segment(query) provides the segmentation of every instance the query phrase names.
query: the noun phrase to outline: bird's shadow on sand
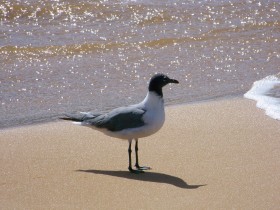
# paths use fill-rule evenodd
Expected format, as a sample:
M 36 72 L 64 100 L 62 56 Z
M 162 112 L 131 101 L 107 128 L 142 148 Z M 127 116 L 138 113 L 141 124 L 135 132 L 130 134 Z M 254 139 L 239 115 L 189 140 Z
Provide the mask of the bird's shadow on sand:
M 206 185 L 190 185 L 180 178 L 174 176 L 161 173 L 152 172 L 148 172 L 139 174 L 134 174 L 130 173 L 127 171 L 121 171 L 101 170 L 96 170 L 92 169 L 90 170 L 76 170 L 77 172 L 81 172 L 97 174 L 98 174 L 117 177 L 134 180 L 142 181 L 146 182 L 163 183 L 172 185 L 180 188 L 187 189 L 196 189 Z

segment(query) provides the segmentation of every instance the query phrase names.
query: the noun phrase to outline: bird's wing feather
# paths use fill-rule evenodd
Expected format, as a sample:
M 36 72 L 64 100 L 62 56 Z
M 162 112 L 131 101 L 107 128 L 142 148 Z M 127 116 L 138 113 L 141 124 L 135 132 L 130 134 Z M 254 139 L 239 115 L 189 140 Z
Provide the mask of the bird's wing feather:
M 60 119 L 72 121 L 78 122 L 82 122 L 90 119 L 93 119 L 101 115 L 102 114 L 96 114 L 88 112 L 81 112 L 77 114 L 65 114 L 65 117 L 61 117 Z
M 91 118 L 95 118 L 101 115 L 102 114 L 90 112 L 80 112 L 80 114 L 82 114 L 84 118 L 84 120 L 90 119 Z
M 122 107 L 113 110 L 107 114 L 101 115 L 93 119 L 89 119 L 84 121 L 83 123 L 88 125 L 92 125 L 98 128 L 104 128 L 114 132 L 123 130 L 123 129 L 139 127 L 143 126 L 145 124 L 142 118 L 145 112 L 147 112 L 143 109 L 134 107 Z

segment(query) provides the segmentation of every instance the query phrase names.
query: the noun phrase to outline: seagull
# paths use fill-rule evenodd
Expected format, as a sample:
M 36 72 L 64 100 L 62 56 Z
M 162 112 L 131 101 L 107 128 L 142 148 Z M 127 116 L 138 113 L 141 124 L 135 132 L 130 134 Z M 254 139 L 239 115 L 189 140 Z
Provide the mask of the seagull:
M 129 162 L 128 170 L 132 173 L 142 173 L 146 170 L 150 170 L 150 167 L 143 166 L 139 166 L 138 151 L 138 139 L 149 136 L 155 133 L 163 126 L 165 119 L 164 102 L 162 88 L 170 83 L 179 83 L 176 79 L 171 79 L 164 74 L 158 73 L 153 76 L 150 80 L 148 88 L 148 93 L 142 102 L 129 106 L 117 108 L 105 114 L 96 114 L 89 112 L 82 112 L 78 114 L 68 114 L 64 117 L 59 119 L 72 121 L 76 124 L 89 127 L 102 132 L 109 136 L 121 139 L 128 140 L 129 146 L 128 148 Z M 131 155 L 132 151 L 131 146 L 134 139 L 135 143 L 136 165 L 135 163 L 136 170 L 132 168 L 132 164 Z

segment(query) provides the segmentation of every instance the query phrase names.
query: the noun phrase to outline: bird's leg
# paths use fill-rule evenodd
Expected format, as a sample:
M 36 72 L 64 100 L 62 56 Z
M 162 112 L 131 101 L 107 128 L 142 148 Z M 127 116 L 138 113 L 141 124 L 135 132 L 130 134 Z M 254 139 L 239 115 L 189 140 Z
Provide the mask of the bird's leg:
M 142 173 L 144 171 L 138 170 L 134 170 L 132 167 L 131 154 L 132 152 L 131 147 L 132 139 L 129 139 L 129 145 L 128 149 L 129 159 L 129 167 L 128 168 L 131 173 L 137 173 L 135 174 L 139 173 Z
M 135 139 L 135 146 L 136 160 L 136 165 L 135 163 L 136 168 L 139 168 L 139 164 L 138 153 L 138 139 Z
M 135 148 L 136 158 L 136 162 L 135 167 L 139 170 L 150 170 L 151 168 L 150 167 L 142 166 L 143 167 L 139 166 L 138 151 L 138 140 L 136 137 L 135 142 Z

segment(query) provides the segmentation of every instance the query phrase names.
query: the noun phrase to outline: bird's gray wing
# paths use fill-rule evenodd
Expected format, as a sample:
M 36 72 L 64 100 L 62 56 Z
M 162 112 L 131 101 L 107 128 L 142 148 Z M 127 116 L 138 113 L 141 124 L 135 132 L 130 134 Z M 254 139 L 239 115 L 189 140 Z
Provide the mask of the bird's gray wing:
M 142 118 L 146 110 L 140 108 L 132 107 L 122 107 L 113 110 L 107 114 L 101 115 L 93 119 L 86 120 L 82 123 L 89 125 L 92 125 L 98 128 L 105 128 L 111 131 L 120 131 L 124 129 L 130 128 L 134 128 L 143 126 L 145 124 Z
M 81 112 L 77 114 L 65 114 L 66 117 L 61 117 L 60 119 L 72 121 L 81 122 L 96 118 L 97 117 L 101 115 L 102 114 L 97 114 L 89 112 Z

